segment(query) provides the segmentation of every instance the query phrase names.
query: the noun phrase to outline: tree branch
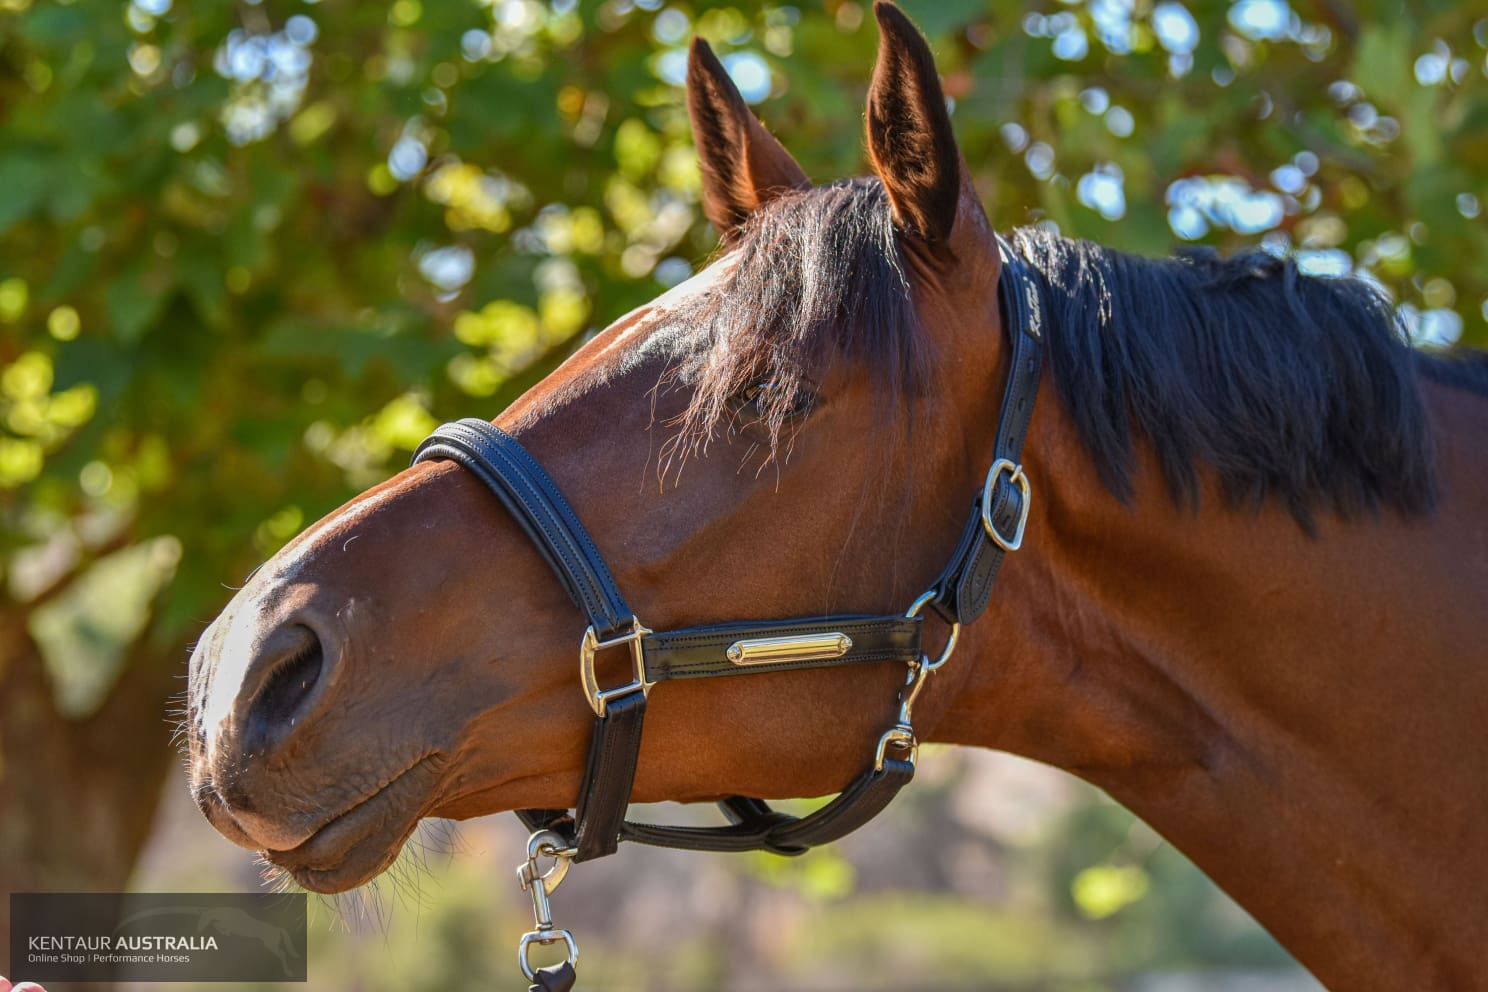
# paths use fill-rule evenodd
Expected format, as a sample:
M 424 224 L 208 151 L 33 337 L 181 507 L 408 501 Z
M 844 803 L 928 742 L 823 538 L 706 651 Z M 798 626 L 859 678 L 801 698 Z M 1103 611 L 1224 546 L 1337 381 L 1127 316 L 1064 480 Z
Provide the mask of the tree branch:
M 34 595 L 19 604 L 23 619 L 28 617 L 38 609 L 64 594 L 99 560 L 128 547 L 134 543 L 134 527 L 125 526 L 104 541 L 92 547 L 84 547 L 75 562 Z

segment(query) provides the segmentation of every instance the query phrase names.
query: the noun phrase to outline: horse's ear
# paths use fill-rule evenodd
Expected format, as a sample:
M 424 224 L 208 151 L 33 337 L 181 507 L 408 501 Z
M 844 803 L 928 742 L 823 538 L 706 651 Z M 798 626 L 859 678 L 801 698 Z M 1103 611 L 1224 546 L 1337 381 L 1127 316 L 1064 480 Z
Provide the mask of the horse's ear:
M 887 191 L 897 226 L 936 247 L 948 243 L 957 213 L 962 187 L 961 161 L 932 54 L 924 37 L 901 11 L 891 3 L 879 0 L 874 7 L 881 35 L 877 61 L 867 101 L 867 142 L 873 164 Z
M 687 86 L 688 107 L 701 164 L 705 214 L 725 239 L 738 229 L 753 211 L 784 191 L 809 188 L 811 184 L 804 171 L 752 113 L 726 71 L 706 42 L 699 38 L 693 41 L 689 58 Z

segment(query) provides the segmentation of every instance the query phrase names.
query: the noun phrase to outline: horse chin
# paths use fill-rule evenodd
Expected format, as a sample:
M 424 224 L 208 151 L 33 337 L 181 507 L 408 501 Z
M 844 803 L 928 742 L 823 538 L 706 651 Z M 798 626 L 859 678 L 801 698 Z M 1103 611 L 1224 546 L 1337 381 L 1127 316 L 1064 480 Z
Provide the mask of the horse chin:
M 428 757 L 418 762 L 387 785 L 339 813 L 298 846 L 288 850 L 265 850 L 260 853 L 267 861 L 289 873 L 298 885 L 316 893 L 331 894 L 343 892 L 368 882 L 390 866 L 421 820 L 435 776 Z
M 317 867 L 295 866 L 284 858 L 293 852 L 261 852 L 265 859 L 284 870 L 302 889 L 322 895 L 332 895 L 346 892 L 369 882 L 388 868 L 396 858 L 405 842 L 412 832 L 411 827 L 388 846 L 370 845 L 348 852 L 346 859 L 330 867 Z

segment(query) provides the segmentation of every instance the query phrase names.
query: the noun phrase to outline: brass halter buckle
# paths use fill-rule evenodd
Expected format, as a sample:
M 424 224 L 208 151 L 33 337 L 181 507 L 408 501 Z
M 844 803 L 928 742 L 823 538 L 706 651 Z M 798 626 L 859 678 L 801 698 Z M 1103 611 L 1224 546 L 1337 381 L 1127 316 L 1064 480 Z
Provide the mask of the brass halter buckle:
M 536 972 L 529 960 L 533 944 L 546 946 L 561 942 L 565 947 L 567 964 L 575 966 L 579 954 L 576 941 L 569 930 L 555 927 L 548 898 L 565 877 L 575 852 L 561 835 L 551 830 L 534 832 L 528 840 L 527 859 L 516 869 L 521 888 L 531 896 L 534 916 L 534 929 L 521 936 L 518 948 L 518 965 L 528 981 L 535 980 Z M 539 866 L 539 858 L 552 857 L 555 862 L 544 872 Z
M 1031 500 L 1030 486 L 1022 466 L 1006 458 L 1001 458 L 994 462 L 989 471 L 984 486 L 980 510 L 983 525 L 990 539 L 1006 552 L 1013 552 L 1021 547 L 1029 515 Z M 1003 475 L 1019 490 L 1020 498 L 1019 515 L 1013 535 L 1009 537 L 1000 532 L 992 519 L 993 492 Z
M 581 682 L 590 706 L 598 717 L 606 716 L 608 700 L 637 691 L 647 695 L 654 684 L 646 679 L 642 638 L 653 632 L 632 615 L 631 629 L 628 633 L 603 641 L 598 640 L 594 627 L 590 625 L 586 630 L 580 646 L 580 668 Z M 609 689 L 600 689 L 595 672 L 595 657 L 601 650 L 630 644 L 634 678 L 632 682 Z

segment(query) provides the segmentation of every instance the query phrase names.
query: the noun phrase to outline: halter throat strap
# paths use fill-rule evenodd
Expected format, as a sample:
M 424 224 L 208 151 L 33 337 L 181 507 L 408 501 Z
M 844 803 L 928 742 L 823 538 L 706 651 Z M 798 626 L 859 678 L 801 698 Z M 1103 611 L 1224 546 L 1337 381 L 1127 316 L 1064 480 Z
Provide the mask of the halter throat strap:
M 580 649 L 581 680 L 596 718 L 576 810 L 519 810 L 518 815 L 531 830 L 551 829 L 570 839 L 574 862 L 614 853 L 621 840 L 691 850 L 732 851 L 767 850 L 790 856 L 840 838 L 873 818 L 914 775 L 915 745 L 908 710 L 925 677 L 949 657 L 957 630 L 983 613 L 1004 558 L 1021 544 L 1032 494 L 1020 460 L 1038 389 L 1042 365 L 1042 316 L 1038 285 L 1014 251 L 998 237 L 1002 266 L 998 289 L 1003 324 L 1010 336 L 1011 354 L 990 471 L 973 500 L 968 522 L 950 560 L 930 590 L 902 615 L 830 615 L 782 620 L 730 622 L 658 633 L 645 628 L 627 605 L 602 554 L 556 483 L 515 438 L 484 420 L 468 419 L 438 427 L 417 449 L 412 463 L 449 459 L 475 474 L 512 514 L 588 621 Z M 831 802 L 803 818 L 777 812 L 760 800 L 734 795 L 719 804 L 730 824 L 723 827 L 683 827 L 626 822 L 650 689 L 665 680 L 884 662 L 906 663 L 912 676 L 901 694 L 901 720 L 880 739 L 873 763 Z M 952 625 L 951 643 L 933 663 L 922 651 L 923 609 L 927 606 Z M 630 654 L 632 680 L 617 686 L 600 687 L 595 670 L 598 655 L 621 650 Z

